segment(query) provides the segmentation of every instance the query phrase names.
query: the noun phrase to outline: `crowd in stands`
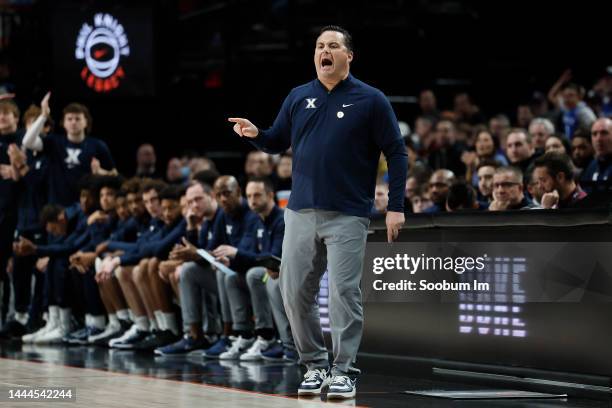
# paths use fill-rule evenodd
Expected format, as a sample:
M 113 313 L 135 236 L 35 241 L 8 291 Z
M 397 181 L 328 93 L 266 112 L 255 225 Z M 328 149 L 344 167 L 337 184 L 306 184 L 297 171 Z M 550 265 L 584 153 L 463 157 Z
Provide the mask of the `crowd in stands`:
M 2 326 L 0 336 L 37 344 L 91 344 L 128 350 L 150 350 L 159 355 L 198 353 L 207 358 L 250 360 L 298 360 L 285 310 L 278 286 L 279 266 L 284 230 L 283 211 L 291 192 L 292 152 L 274 156 L 254 150 L 247 155 L 242 175 L 220 175 L 213 160 L 196 155 L 170 158 L 164 171 L 158 164 L 154 145 L 142 144 L 136 152 L 136 172 L 130 176 L 118 174 L 112 155 L 105 142 L 90 135 L 92 119 L 86 106 L 74 102 L 65 107 L 56 133 L 47 95 L 39 106 L 32 106 L 22 115 L 10 97 L 0 97 L 0 276 L 2 280 Z M 588 197 L 608 189 L 608 177 L 612 171 L 611 75 L 602 79 L 589 92 L 569 81 L 571 74 L 565 72 L 546 97 L 540 96 L 517 106 L 514 123 L 504 113 L 487 116 L 466 92 L 455 95 L 453 110 L 441 110 L 433 90 L 423 90 L 419 96 L 420 113 L 412 127 L 401 124 L 409 159 L 409 171 L 405 191 L 406 214 L 466 211 L 505 211 L 529 209 L 561 209 L 579 207 Z M 372 208 L 372 219 L 384 217 L 388 201 L 387 168 L 382 155 Z
M 405 192 L 407 213 L 432 213 L 462 211 L 492 211 L 526 209 L 558 209 L 603 205 L 609 198 L 605 193 L 610 191 L 609 177 L 612 167 L 612 72 L 602 78 L 588 91 L 571 81 L 571 71 L 565 71 L 546 96 L 536 92 L 529 102 L 518 104 L 512 121 L 508 115 L 500 113 L 487 117 L 466 92 L 455 95 L 452 109 L 443 110 L 438 107 L 436 94 L 430 89 L 422 90 L 418 100 L 420 112 L 414 123 L 414 133 L 406 123 L 399 123 L 405 139 L 410 163 Z M 382 159 L 377 193 L 385 190 L 386 165 Z M 375 216 L 384 215 L 384 204 L 377 194 Z

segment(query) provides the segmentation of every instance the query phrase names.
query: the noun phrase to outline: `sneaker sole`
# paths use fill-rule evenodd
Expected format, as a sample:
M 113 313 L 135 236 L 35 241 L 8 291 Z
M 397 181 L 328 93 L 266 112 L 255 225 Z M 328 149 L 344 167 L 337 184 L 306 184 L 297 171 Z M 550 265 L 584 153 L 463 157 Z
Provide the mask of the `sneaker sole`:
M 321 394 L 324 386 L 319 387 L 321 388 L 315 389 L 298 389 L 298 395 L 301 396 L 316 396 Z
M 239 359 L 240 361 L 253 362 L 262 361 L 263 359 L 264 358 L 260 355 L 254 356 L 256 355 L 251 356 L 241 355 Z
M 118 349 L 123 350 L 132 350 L 134 349 L 133 345 L 116 344 L 110 347 Z
M 240 360 L 240 355 L 232 356 L 224 356 L 220 355 L 218 358 L 221 360 Z
M 202 357 L 205 359 L 217 360 L 219 359 L 219 355 L 208 355 L 204 353 L 202 353 Z
M 327 395 L 327 399 L 348 399 L 355 398 L 356 392 L 354 389 L 350 392 L 328 392 Z

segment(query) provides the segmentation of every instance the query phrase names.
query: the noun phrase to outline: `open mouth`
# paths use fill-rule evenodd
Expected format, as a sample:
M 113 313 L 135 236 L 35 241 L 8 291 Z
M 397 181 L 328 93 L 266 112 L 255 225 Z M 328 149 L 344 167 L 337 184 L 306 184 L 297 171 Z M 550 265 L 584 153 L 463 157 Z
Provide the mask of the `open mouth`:
M 321 59 L 321 67 L 324 68 L 330 67 L 330 69 L 333 65 L 333 61 L 329 58 L 325 57 Z

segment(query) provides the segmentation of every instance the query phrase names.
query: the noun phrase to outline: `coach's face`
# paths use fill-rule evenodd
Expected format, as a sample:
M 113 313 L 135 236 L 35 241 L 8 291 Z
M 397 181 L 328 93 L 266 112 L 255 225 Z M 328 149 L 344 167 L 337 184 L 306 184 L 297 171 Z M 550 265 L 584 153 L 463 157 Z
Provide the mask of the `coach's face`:
M 343 33 L 334 31 L 325 31 L 317 38 L 314 56 L 314 61 L 317 73 L 317 77 L 322 81 L 326 82 L 343 80 L 348 75 L 350 63 L 353 58 L 353 53 L 347 49 Z

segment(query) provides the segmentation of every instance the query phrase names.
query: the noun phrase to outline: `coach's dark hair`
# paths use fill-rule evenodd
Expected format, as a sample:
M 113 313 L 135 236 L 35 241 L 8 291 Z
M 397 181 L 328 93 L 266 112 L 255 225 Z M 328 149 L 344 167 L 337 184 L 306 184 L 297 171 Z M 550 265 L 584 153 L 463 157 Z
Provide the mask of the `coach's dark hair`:
M 572 180 L 574 176 L 573 167 L 570 157 L 566 154 L 555 152 L 548 152 L 536 159 L 534 163 L 534 168 L 541 167 L 545 167 L 551 177 L 555 178 L 560 173 L 564 173 L 566 180 Z
M 265 192 L 268 193 L 274 193 L 274 186 L 270 178 L 263 176 L 265 177 L 250 177 L 248 180 L 247 185 L 252 182 L 257 183 L 263 183 Z
M 40 215 L 40 221 L 43 226 L 51 222 L 56 222 L 59 220 L 60 214 L 64 211 L 64 207 L 60 205 L 56 204 L 47 204 L 42 208 Z
M 343 34 L 344 40 L 344 44 L 349 52 L 352 52 L 354 48 L 351 34 L 345 29 L 339 26 L 335 25 L 329 25 L 322 27 L 320 31 L 319 32 L 319 36 L 325 32 L 328 31 L 334 31 Z

